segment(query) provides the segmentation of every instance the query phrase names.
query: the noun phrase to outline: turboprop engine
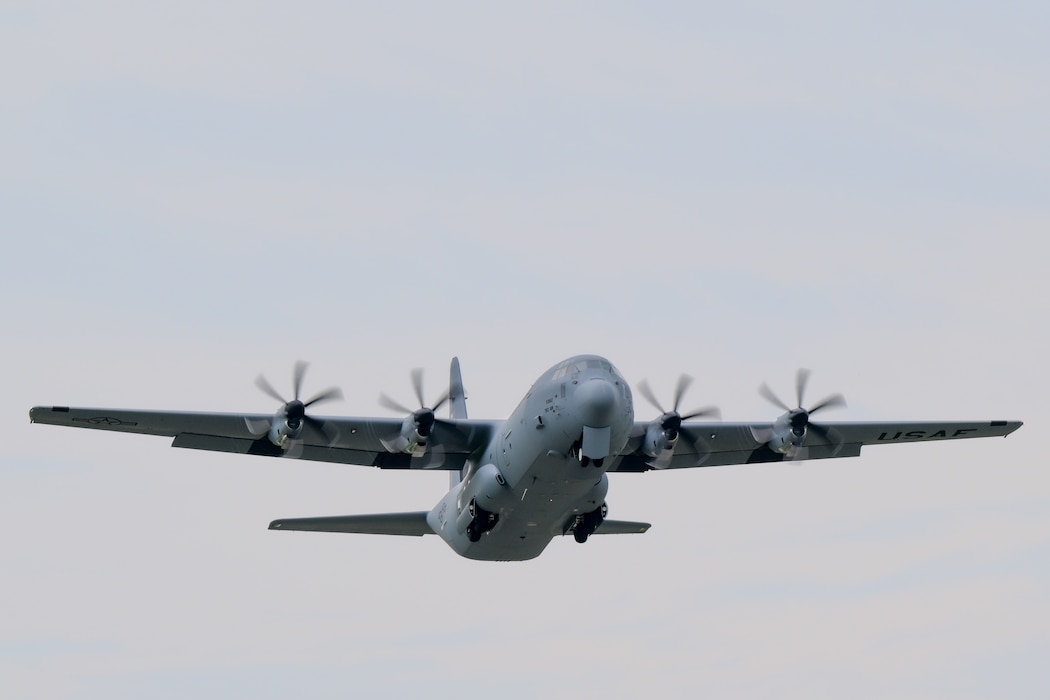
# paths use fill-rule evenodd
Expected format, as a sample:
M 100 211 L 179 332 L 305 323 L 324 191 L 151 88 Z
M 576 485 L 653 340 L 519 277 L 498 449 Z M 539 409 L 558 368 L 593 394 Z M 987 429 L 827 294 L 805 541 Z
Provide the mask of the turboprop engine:
M 427 451 L 428 441 L 437 422 L 436 411 L 449 400 L 450 394 L 447 390 L 429 407 L 425 405 L 422 381 L 422 370 L 417 368 L 412 371 L 411 376 L 414 392 L 420 405 L 419 409 L 411 409 L 383 394 L 379 398 L 380 404 L 391 410 L 408 414 L 402 424 L 399 434 L 396 439 L 383 441 L 390 452 L 404 452 L 416 457 L 422 457 Z
M 646 455 L 655 458 L 659 458 L 667 452 L 673 452 L 674 448 L 678 441 L 680 433 L 681 418 L 677 413 L 671 412 L 663 415 L 648 424 L 642 448 Z
M 308 364 L 299 360 L 295 366 L 293 373 L 293 400 L 285 400 L 261 374 L 256 378 L 256 384 L 263 392 L 281 402 L 282 406 L 268 422 L 259 421 L 260 424 L 247 420 L 249 431 L 256 435 L 266 434 L 271 443 L 287 452 L 292 444 L 299 439 L 306 423 L 312 423 L 316 429 L 334 439 L 328 426 L 322 421 L 308 416 L 305 409 L 320 402 L 342 398 L 342 392 L 335 386 L 321 392 L 305 402 L 299 399 L 304 377 Z
M 804 393 L 811 371 L 799 368 L 796 379 L 796 387 L 797 407 L 791 408 L 775 395 L 767 384 L 762 384 L 759 390 L 760 395 L 774 405 L 786 411 L 774 423 L 766 445 L 774 452 L 797 458 L 803 454 L 801 449 L 809 430 L 831 444 L 841 445 L 841 441 L 837 433 L 828 427 L 810 421 L 811 414 L 829 407 L 845 407 L 845 398 L 840 394 L 831 395 L 810 408 L 803 408 Z
M 807 434 L 808 420 L 808 414 L 803 410 L 795 409 L 779 417 L 774 424 L 767 446 L 774 452 L 782 454 L 791 454 L 801 447 Z
M 700 436 L 687 433 L 682 426 L 683 421 L 706 416 L 718 416 L 718 408 L 710 407 L 693 410 L 683 416 L 679 411 L 680 403 L 693 378 L 684 374 L 679 377 L 674 394 L 672 409 L 666 412 L 645 380 L 639 384 L 639 391 L 662 415 L 648 424 L 642 447 L 643 452 L 654 459 L 648 464 L 657 469 L 666 468 L 669 464 L 680 436 L 685 433 L 690 441 L 697 447 L 696 451 L 699 456 L 707 450 L 703 449 L 703 441 Z

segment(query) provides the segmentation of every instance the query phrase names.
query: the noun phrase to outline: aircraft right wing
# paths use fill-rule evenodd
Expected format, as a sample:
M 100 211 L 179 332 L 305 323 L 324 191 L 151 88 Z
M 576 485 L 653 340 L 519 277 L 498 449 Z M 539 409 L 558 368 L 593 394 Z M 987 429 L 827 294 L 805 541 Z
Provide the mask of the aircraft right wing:
M 960 422 L 942 421 L 906 422 L 819 422 L 835 440 L 827 439 L 813 431 L 806 435 L 803 445 L 796 454 L 788 455 L 773 451 L 767 445 L 774 429 L 773 423 L 686 422 L 682 424 L 683 432 L 670 459 L 662 463 L 640 450 L 648 423 L 636 423 L 632 436 L 612 471 L 640 472 L 653 469 L 702 467 L 795 460 L 852 457 L 859 456 L 862 446 L 989 437 L 1005 437 L 1021 427 L 1022 421 L 997 420 Z M 685 438 L 685 433 L 698 438 L 695 442 Z

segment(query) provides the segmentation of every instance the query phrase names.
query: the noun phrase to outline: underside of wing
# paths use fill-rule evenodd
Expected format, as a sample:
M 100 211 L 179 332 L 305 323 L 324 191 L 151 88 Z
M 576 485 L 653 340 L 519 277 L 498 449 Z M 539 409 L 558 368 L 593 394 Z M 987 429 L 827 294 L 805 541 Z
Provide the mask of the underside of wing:
M 699 422 L 682 424 L 682 434 L 671 452 L 661 455 L 647 454 L 644 450 L 644 437 L 649 424 L 637 423 L 629 441 L 613 471 L 640 472 L 654 469 L 685 468 L 860 456 L 862 446 L 989 437 L 1005 437 L 1022 426 L 1021 421 L 997 421 L 851 422 L 821 422 L 821 431 L 813 430 L 806 434 L 800 446 L 787 450 L 771 450 L 772 438 L 777 426 L 772 423 L 741 423 Z
M 421 536 L 434 533 L 426 521 L 427 511 L 416 512 L 334 516 L 274 520 L 268 528 L 272 530 L 292 530 L 301 531 L 414 536 Z
M 311 418 L 298 437 L 280 446 L 269 438 L 269 429 L 275 419 L 274 415 L 86 408 L 53 406 L 31 408 L 30 419 L 35 423 L 172 437 L 174 447 L 371 466 L 390 469 L 460 469 L 470 454 L 487 444 L 496 428 L 494 422 L 471 420 L 443 420 L 436 426 L 429 450 L 421 456 L 415 456 L 395 448 L 404 421 L 392 418 L 349 418 L 335 417 Z

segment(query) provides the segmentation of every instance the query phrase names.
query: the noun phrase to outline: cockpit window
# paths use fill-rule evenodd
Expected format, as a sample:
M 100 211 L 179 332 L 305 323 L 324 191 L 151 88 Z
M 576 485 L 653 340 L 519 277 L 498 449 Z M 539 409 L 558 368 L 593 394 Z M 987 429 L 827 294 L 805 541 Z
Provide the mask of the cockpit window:
M 600 369 L 611 372 L 616 372 L 609 362 L 600 358 L 583 358 L 563 362 L 555 368 L 552 374 L 552 379 L 557 380 L 565 378 L 578 373 L 587 369 Z

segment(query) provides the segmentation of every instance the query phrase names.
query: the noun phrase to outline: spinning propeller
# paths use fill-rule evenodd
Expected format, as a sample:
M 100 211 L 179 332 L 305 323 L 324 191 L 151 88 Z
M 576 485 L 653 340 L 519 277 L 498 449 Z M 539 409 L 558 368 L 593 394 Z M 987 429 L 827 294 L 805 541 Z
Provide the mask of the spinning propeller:
M 424 397 L 423 384 L 423 369 L 416 368 L 411 371 L 411 379 L 414 392 L 420 406 L 418 409 L 412 409 L 401 404 L 385 394 L 380 394 L 379 403 L 386 408 L 397 412 L 410 414 L 415 424 L 419 435 L 424 438 L 428 437 L 437 420 L 435 412 L 449 400 L 450 393 L 446 389 L 434 403 L 432 407 L 426 406 Z
M 683 426 L 683 421 L 706 416 L 718 417 L 720 413 L 716 407 L 706 407 L 693 410 L 684 415 L 679 412 L 679 407 L 686 391 L 693 381 L 691 376 L 682 373 L 676 384 L 671 411 L 665 410 L 645 379 L 640 382 L 638 388 L 643 397 L 663 414 L 656 420 L 662 433 L 664 449 L 660 450 L 663 454 L 653 455 L 658 458 L 652 465 L 662 469 L 669 463 L 671 455 L 670 451 L 680 434 L 685 436 L 694 446 L 701 462 L 705 458 L 708 451 L 706 443 L 701 436 Z
M 285 440 L 298 438 L 304 424 L 308 424 L 317 429 L 331 439 L 332 437 L 325 422 L 307 415 L 306 409 L 318 403 L 344 398 L 342 391 L 336 387 L 331 387 L 319 393 L 306 401 L 300 399 L 303 380 L 309 363 L 297 361 L 293 371 L 293 399 L 287 400 L 260 374 L 255 381 L 256 386 L 269 396 L 283 404 L 281 409 L 274 418 L 283 418 L 280 424 L 260 426 L 256 425 L 248 425 L 253 433 L 259 434 L 269 431 L 273 442 L 283 448 Z
M 775 395 L 768 385 L 763 383 L 759 389 L 760 395 L 774 405 L 786 411 L 786 419 L 794 436 L 799 439 L 803 438 L 809 428 L 830 444 L 841 446 L 841 441 L 838 435 L 830 428 L 810 421 L 810 416 L 818 411 L 832 407 L 845 407 L 846 402 L 842 394 L 833 394 L 808 409 L 803 407 L 804 396 L 807 383 L 811 374 L 809 370 L 800 368 L 797 373 L 796 382 L 796 395 L 798 404 L 797 408 L 791 408 Z

